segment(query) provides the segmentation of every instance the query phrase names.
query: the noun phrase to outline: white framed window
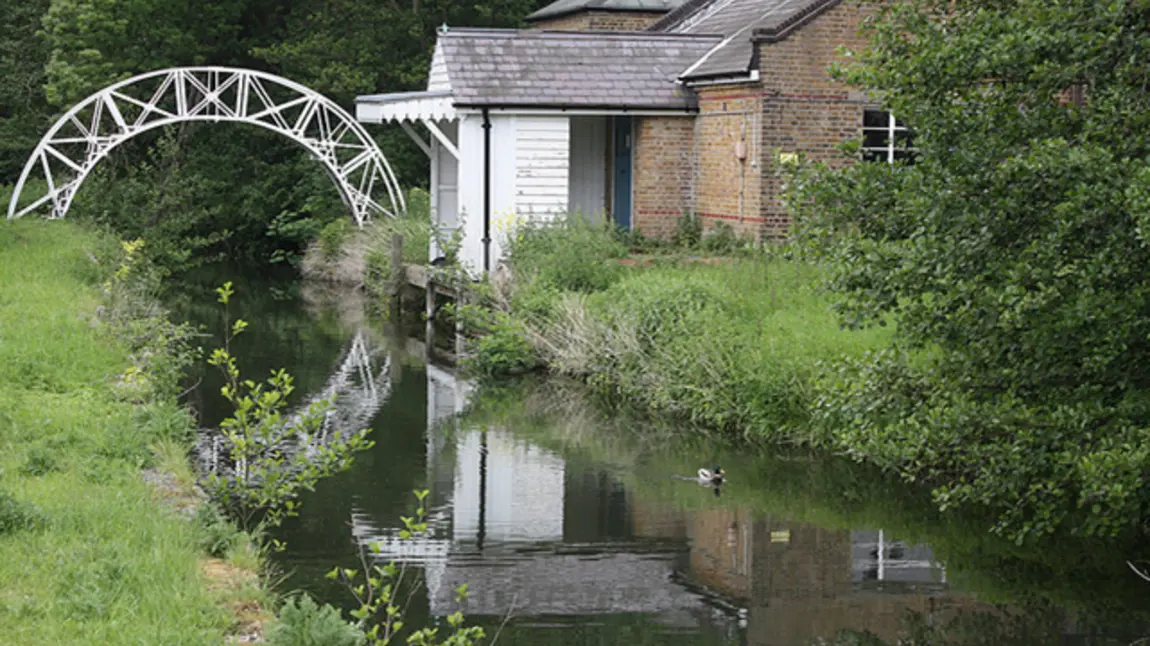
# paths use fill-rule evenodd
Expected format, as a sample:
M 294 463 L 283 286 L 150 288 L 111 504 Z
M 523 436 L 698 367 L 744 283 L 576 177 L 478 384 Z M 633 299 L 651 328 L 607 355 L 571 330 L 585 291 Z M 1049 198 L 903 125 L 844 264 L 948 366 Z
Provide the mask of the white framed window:
M 863 140 L 862 153 L 864 161 L 892 163 L 905 160 L 912 163 L 917 156 L 917 149 L 913 147 L 914 132 L 890 112 L 876 109 L 866 109 L 863 116 Z

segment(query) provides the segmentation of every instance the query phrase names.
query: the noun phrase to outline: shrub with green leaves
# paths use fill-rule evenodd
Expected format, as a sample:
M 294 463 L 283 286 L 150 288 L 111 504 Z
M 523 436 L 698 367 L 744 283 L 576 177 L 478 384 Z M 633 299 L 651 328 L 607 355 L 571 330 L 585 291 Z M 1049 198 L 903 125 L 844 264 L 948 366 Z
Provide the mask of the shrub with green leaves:
M 337 609 L 328 604 L 320 606 L 305 592 L 298 597 L 288 599 L 281 608 L 275 620 L 267 628 L 266 636 L 269 646 L 359 646 L 365 643 L 365 635 L 353 624 L 344 620 Z
M 508 261 L 518 276 L 533 276 L 541 285 L 565 291 L 590 292 L 604 289 L 621 277 L 623 268 L 616 260 L 626 256 L 629 250 L 610 227 L 585 222 L 579 218 L 555 223 L 526 223 L 517 227 L 508 247 Z
M 867 29 L 871 45 L 835 74 L 846 84 L 868 90 L 914 130 L 915 164 L 796 164 L 789 179 L 790 201 L 802 234 L 826 263 L 844 323 L 856 328 L 894 322 L 904 358 L 878 357 L 827 375 L 821 415 L 843 449 L 933 487 L 939 506 L 992 512 L 995 531 L 1020 542 L 1047 540 L 1061 532 L 1103 536 L 1146 532 L 1150 509 L 1150 484 L 1145 465 L 1150 415 L 1150 300 L 1148 228 L 1150 208 L 1150 104 L 1143 61 L 1150 32 L 1143 5 L 1072 0 L 1022 0 L 1017 2 L 911 0 L 882 4 Z M 884 390 L 863 382 L 876 379 L 890 387 Z M 856 156 L 859 141 L 843 151 Z
M 263 384 L 242 377 L 229 345 L 233 338 L 247 329 L 248 323 L 240 318 L 232 322 L 227 311 L 234 290 L 228 281 L 216 291 L 225 312 L 225 345 L 212 351 L 208 363 L 222 370 L 226 381 L 220 391 L 234 408 L 234 413 L 221 422 L 220 431 L 225 441 L 226 455 L 234 469 L 229 473 L 211 473 L 207 481 L 209 493 L 248 533 L 277 525 L 286 517 L 298 514 L 298 497 L 302 491 L 312 490 L 319 479 L 350 468 L 354 453 L 370 448 L 374 443 L 367 439 L 368 428 L 347 432 L 334 429 L 324 441 L 318 438 L 333 399 L 318 399 L 292 417 L 285 414 L 288 398 L 294 390 L 293 380 L 285 370 L 275 370 Z
M 347 585 L 358 606 L 350 612 L 357 621 L 356 628 L 364 634 L 370 646 L 388 646 L 404 629 L 406 622 L 406 611 L 418 586 L 413 583 L 414 574 L 408 570 L 407 565 L 389 561 L 385 565 L 369 564 L 367 552 L 360 550 L 361 570 L 336 567 L 327 573 L 326 578 L 339 581 Z M 474 646 L 485 637 L 484 629 L 477 626 L 465 626 L 463 612 L 457 611 L 444 617 L 450 632 L 441 636 L 441 628 L 427 626 L 409 631 L 404 642 L 414 646 Z M 407 542 L 429 539 L 432 533 L 426 521 L 426 500 L 430 492 L 426 490 L 414 491 L 418 506 L 413 515 L 400 517 L 404 527 L 396 533 L 400 541 Z M 467 584 L 463 584 L 455 590 L 457 603 L 467 598 Z M 372 544 L 369 551 L 373 555 L 381 554 L 381 544 Z
M 320 230 L 317 240 L 321 256 L 327 260 L 334 260 L 342 252 L 344 243 L 349 239 L 354 227 L 348 218 L 340 218 L 329 223 Z
M 44 521 L 44 516 L 36 506 L 18 499 L 8 492 L 0 489 L 0 536 L 9 533 L 33 528 L 39 526 Z

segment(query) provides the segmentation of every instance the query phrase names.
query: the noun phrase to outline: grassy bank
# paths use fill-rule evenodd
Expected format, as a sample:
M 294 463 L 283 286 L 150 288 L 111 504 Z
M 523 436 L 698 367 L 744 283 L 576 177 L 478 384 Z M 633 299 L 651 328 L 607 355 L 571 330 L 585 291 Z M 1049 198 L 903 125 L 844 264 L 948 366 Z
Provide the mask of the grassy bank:
M 627 261 L 633 242 L 590 227 L 524 229 L 511 249 L 512 280 L 494 285 L 484 304 L 469 313 L 488 334 L 479 341 L 473 366 L 484 373 L 497 374 L 540 367 L 582 379 L 614 400 L 695 422 L 736 436 L 784 441 L 807 441 L 805 420 L 813 398 L 812 382 L 821 363 L 858 356 L 890 343 L 888 330 L 848 331 L 840 327 L 824 294 L 818 288 L 820 268 L 759 249 L 710 246 L 718 255 L 704 255 L 706 236 L 697 248 L 661 247 L 638 263 Z
M 28 221 L 0 224 L 0 644 L 221 644 L 232 620 L 220 603 L 253 590 L 234 585 L 210 590 L 202 568 L 203 529 L 166 509 L 141 477 L 141 469 L 155 464 L 157 451 L 175 466 L 183 462 L 182 448 L 191 431 L 188 415 L 174 404 L 173 379 L 179 368 L 163 354 L 164 333 L 100 292 L 123 258 L 117 243 L 67 222 Z

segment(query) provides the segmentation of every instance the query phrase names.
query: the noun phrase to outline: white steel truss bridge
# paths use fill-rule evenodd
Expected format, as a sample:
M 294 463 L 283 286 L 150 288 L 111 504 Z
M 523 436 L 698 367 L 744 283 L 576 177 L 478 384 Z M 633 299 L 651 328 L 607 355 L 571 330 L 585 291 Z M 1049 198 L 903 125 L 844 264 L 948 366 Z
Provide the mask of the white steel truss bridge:
M 405 210 L 404 197 L 388 161 L 361 125 L 335 102 L 307 87 L 278 76 L 253 70 L 219 67 L 186 67 L 152 71 L 109 85 L 74 106 L 56 121 L 34 149 L 20 176 L 8 207 L 8 219 L 19 218 L 50 203 L 49 219 L 64 218 L 80 186 L 99 161 L 124 142 L 138 134 L 174 123 L 195 121 L 247 123 L 279 133 L 304 147 L 324 166 L 359 226 L 378 215 L 397 216 Z M 21 194 L 34 186 L 44 194 L 30 197 Z

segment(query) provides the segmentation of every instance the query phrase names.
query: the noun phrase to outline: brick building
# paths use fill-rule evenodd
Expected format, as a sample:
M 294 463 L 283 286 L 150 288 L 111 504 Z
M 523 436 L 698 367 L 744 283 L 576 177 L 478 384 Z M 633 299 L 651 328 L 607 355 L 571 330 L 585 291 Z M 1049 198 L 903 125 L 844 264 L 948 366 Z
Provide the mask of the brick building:
M 545 219 L 575 213 L 660 237 L 672 235 L 682 214 L 695 213 L 706 223 L 726 222 L 738 231 L 761 239 L 784 237 L 788 222 L 781 195 L 780 155 L 801 154 L 808 158 L 846 164 L 836 148 L 842 141 L 863 136 L 866 159 L 894 160 L 904 153 L 906 130 L 862 92 L 833 82 L 827 68 L 841 58 L 840 47 L 856 50 L 866 46 L 858 31 L 869 10 L 852 0 L 559 0 L 526 18 L 532 28 L 521 30 L 443 29 L 437 41 L 427 91 L 358 97 L 356 114 L 364 123 L 400 122 L 432 158 L 432 202 L 443 229 L 464 228 L 463 261 L 479 273 L 491 269 L 503 254 L 499 231 L 516 218 Z M 427 140 L 412 127 L 423 123 Z

